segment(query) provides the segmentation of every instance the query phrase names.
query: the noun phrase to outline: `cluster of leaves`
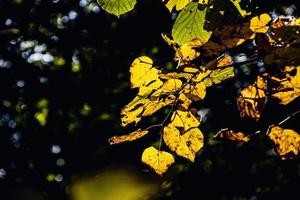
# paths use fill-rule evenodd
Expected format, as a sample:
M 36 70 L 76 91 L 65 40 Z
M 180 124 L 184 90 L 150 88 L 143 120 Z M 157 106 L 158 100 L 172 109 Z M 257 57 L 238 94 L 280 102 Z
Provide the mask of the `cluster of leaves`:
M 146 56 L 137 57 L 130 66 L 130 75 L 131 87 L 139 89 L 137 96 L 121 110 L 121 122 L 124 127 L 131 123 L 136 124 L 144 117 L 152 115 L 164 107 L 168 108 L 166 117 L 162 122 L 144 129 L 140 128 L 128 135 L 114 136 L 109 141 L 111 145 L 135 140 L 148 134 L 150 129 L 156 127 L 161 127 L 161 141 L 158 149 L 152 146 L 145 149 L 142 155 L 142 162 L 150 166 L 157 174 L 163 174 L 174 161 L 174 155 L 161 149 L 162 140 L 170 151 L 193 162 L 197 153 L 204 146 L 204 136 L 199 128 L 201 119 L 192 103 L 203 100 L 206 95 L 207 88 L 236 76 L 234 68 L 242 64 L 234 62 L 231 56 L 227 52 L 243 44 L 251 42 L 255 43 L 255 52 L 254 59 L 245 62 L 253 62 L 261 59 L 269 67 L 266 72 L 259 74 L 254 82 L 243 89 L 236 100 L 241 117 L 247 117 L 258 121 L 269 98 L 277 99 L 280 104 L 286 105 L 300 96 L 300 70 L 298 66 L 298 47 L 300 24 L 300 19 L 280 17 L 273 21 L 268 13 L 263 13 L 257 16 L 251 16 L 250 12 L 241 9 L 239 0 L 231 1 L 241 15 L 240 23 L 230 24 L 223 24 L 217 23 L 210 29 L 206 28 L 208 20 L 207 10 L 214 6 L 213 1 L 170 0 L 165 4 L 170 12 L 175 8 L 177 11 L 181 10 L 172 29 L 172 39 L 163 34 L 162 37 L 175 52 L 174 59 L 178 64 L 175 71 L 166 71 L 153 65 L 152 59 Z M 276 150 L 282 159 L 292 158 L 299 153 L 300 143 L 300 135 L 292 130 L 282 128 L 278 124 L 269 126 L 267 136 L 275 145 Z M 215 139 L 224 139 L 248 142 L 252 134 L 246 134 L 228 129 L 223 129 L 215 135 Z M 131 6 L 120 6 L 118 11 L 109 7 L 114 5 L 102 1 L 98 2 L 108 11 L 118 16 L 134 6 L 135 1 L 129 1 Z M 223 10 L 218 11 L 222 17 Z

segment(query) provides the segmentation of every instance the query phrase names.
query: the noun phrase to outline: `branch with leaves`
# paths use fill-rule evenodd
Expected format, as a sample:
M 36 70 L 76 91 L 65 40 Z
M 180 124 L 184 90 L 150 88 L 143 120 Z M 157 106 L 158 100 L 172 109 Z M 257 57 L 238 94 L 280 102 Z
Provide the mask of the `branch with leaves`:
M 237 9 L 241 16 L 240 23 L 217 23 L 208 30 L 205 25 L 208 21 L 207 10 L 214 9 L 214 1 L 170 1 L 165 4 L 170 12 L 175 8 L 179 13 L 172 30 L 172 39 L 162 33 L 163 40 L 175 51 L 173 60 L 178 63 L 175 71 L 167 71 L 154 66 L 152 59 L 146 56 L 137 57 L 130 66 L 130 76 L 131 88 L 139 90 L 136 97 L 121 110 L 121 125 L 125 127 L 130 124 L 138 124 L 143 118 L 154 114 L 163 108 L 169 108 L 165 118 L 161 123 L 144 128 L 140 128 L 128 135 L 115 136 L 109 139 L 109 144 L 116 144 L 133 141 L 150 133 L 152 128 L 159 127 L 160 143 L 158 149 L 152 146 L 145 149 L 142 155 L 142 162 L 148 165 L 157 173 L 161 175 L 166 172 L 170 165 L 176 162 L 173 153 L 194 162 L 197 153 L 204 145 L 204 135 L 200 129 L 201 119 L 192 103 L 205 99 L 207 89 L 226 80 L 237 76 L 234 69 L 239 66 L 261 60 L 267 65 L 273 65 L 265 72 L 258 74 L 254 82 L 243 89 L 238 97 L 236 98 L 240 116 L 259 121 L 269 97 L 275 99 L 282 105 L 286 105 L 293 101 L 300 96 L 300 73 L 298 51 L 300 19 L 287 20 L 280 17 L 273 21 L 268 13 L 263 13 L 258 16 L 251 16 L 250 12 L 242 10 L 238 1 L 231 1 L 233 6 Z M 300 146 L 300 135 L 293 130 L 280 128 L 281 123 L 275 125 L 270 125 L 267 136 L 275 144 L 278 155 L 283 159 L 288 159 L 298 155 Z M 253 134 L 247 135 L 241 132 L 228 129 L 223 129 L 215 135 L 215 139 L 224 139 L 248 142 Z M 235 62 L 229 53 L 247 44 L 253 44 L 253 57 L 243 62 Z M 117 11 L 108 7 L 114 4 L 108 4 L 103 0 L 99 1 L 104 9 L 118 16 L 134 6 L 120 4 L 122 9 Z M 160 150 L 163 143 L 169 152 Z M 255 134 L 262 132 L 258 130 Z

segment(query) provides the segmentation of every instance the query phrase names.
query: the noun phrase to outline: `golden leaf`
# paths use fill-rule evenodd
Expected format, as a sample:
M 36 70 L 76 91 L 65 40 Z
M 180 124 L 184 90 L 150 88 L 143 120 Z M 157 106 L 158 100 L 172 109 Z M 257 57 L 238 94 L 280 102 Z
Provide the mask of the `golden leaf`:
M 240 5 L 241 1 L 242 0 L 230 0 L 234 5 L 237 9 L 242 17 L 244 17 L 251 14 L 251 12 L 247 12 L 247 11 L 242 9 Z
M 170 80 L 166 80 L 163 84 L 162 87 L 154 92 L 151 96 L 159 96 L 165 94 L 173 93 L 177 91 L 181 88 L 182 84 L 182 81 L 178 79 L 168 79 Z
M 280 127 L 275 125 L 271 125 L 269 128 L 268 137 L 274 142 L 277 153 L 281 156 L 282 160 L 284 160 L 292 157 L 298 155 L 300 147 L 300 135 L 296 132 L 294 130 L 288 129 L 284 129 Z
M 138 139 L 144 136 L 149 132 L 148 130 L 144 130 L 138 129 L 138 130 L 131 133 L 132 134 L 126 135 L 114 136 L 109 139 L 109 144 L 111 145 L 118 144 L 120 143 L 133 141 Z
M 273 97 L 280 100 L 280 104 L 286 105 L 295 99 L 300 96 L 300 67 L 291 66 L 287 66 L 284 68 L 284 72 L 286 76 L 286 77 L 282 79 L 279 79 L 275 77 L 271 77 L 271 81 L 272 80 L 279 85 L 277 87 L 273 88 L 274 93 L 272 94 L 272 98 Z
M 188 110 L 189 107 L 192 102 L 193 101 L 188 98 L 187 97 L 184 93 L 180 93 L 179 97 L 178 98 L 179 102 L 181 103 L 180 105 L 186 110 Z
M 206 92 L 206 86 L 203 82 L 199 82 L 199 83 L 186 84 L 186 85 L 183 90 L 183 92 L 186 96 L 187 97 L 192 100 L 195 101 L 203 100 L 205 98 Z
M 138 96 L 137 96 L 128 104 L 122 109 L 121 114 L 123 116 L 121 119 L 122 124 L 120 125 L 125 126 L 131 123 L 138 123 L 141 119 L 142 116 L 149 116 L 151 115 L 163 107 L 167 105 L 165 101 L 163 99 L 159 99 L 158 97 L 152 100 Z
M 271 17 L 266 13 L 264 13 L 259 16 L 253 17 L 250 21 L 250 28 L 253 32 L 258 33 L 266 33 L 268 30 L 269 29 L 267 25 L 271 20 Z
M 166 172 L 171 165 L 175 162 L 174 157 L 169 153 L 164 151 L 160 151 L 153 147 L 149 147 L 144 150 L 144 151 L 141 158 L 142 162 L 146 164 L 152 168 L 157 174 L 161 175 Z
M 203 139 L 203 135 L 199 128 L 192 128 L 187 131 L 182 133 L 175 127 L 173 123 L 170 123 L 168 126 L 164 127 L 163 137 L 164 141 L 171 151 L 173 151 L 179 156 L 181 156 L 188 159 L 193 162 L 194 162 L 195 157 L 197 152 L 202 148 L 204 144 Z
M 188 64 L 195 59 L 200 56 L 200 54 L 196 49 L 203 45 L 203 41 L 201 39 L 197 38 L 193 39 L 190 41 L 180 46 L 173 41 L 173 40 L 169 38 L 164 34 L 162 34 L 162 37 L 168 44 L 170 46 L 175 50 L 175 56 L 174 60 L 176 61 L 180 61 L 179 65 L 183 65 Z
M 252 118 L 257 120 L 260 118 L 261 114 L 266 102 L 266 92 L 267 86 L 264 79 L 262 77 L 258 76 L 255 82 L 242 90 L 240 95 L 237 99 L 238 109 L 239 107 L 241 117 L 245 117 L 244 116 Z
M 153 67 L 153 62 L 151 58 L 145 56 L 141 56 L 141 57 L 136 58 L 133 62 L 130 67 L 130 75 L 131 87 L 133 88 L 137 88 L 148 85 L 150 83 L 157 80 L 159 77 L 158 75 L 160 71 L 157 69 Z
M 250 140 L 249 137 L 247 137 L 244 133 L 240 132 L 234 132 L 234 131 L 227 128 L 223 129 L 221 129 L 214 137 L 214 139 L 223 140 L 232 140 L 237 141 L 248 142 Z
M 171 118 L 171 123 L 176 127 L 181 127 L 186 131 L 190 129 L 190 128 L 194 128 L 199 126 L 200 125 L 200 121 L 189 111 L 185 111 L 175 110 Z

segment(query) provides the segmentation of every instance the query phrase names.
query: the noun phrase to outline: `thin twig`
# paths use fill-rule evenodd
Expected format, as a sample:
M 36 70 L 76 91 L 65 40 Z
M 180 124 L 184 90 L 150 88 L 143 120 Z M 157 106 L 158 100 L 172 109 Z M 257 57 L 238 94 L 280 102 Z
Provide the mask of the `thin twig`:
M 300 114 L 300 110 L 299 110 L 295 112 L 290 115 L 278 123 L 278 125 L 280 125 L 284 123 L 292 117 L 298 114 L 299 112 Z

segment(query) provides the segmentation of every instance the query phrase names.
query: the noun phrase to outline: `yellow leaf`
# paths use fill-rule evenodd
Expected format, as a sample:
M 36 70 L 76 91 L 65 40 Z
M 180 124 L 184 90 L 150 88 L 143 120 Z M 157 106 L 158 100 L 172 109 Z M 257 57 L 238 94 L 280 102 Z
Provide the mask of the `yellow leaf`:
M 169 153 L 164 151 L 160 151 L 156 149 L 153 147 L 149 147 L 145 149 L 142 155 L 142 162 L 146 164 L 152 168 L 157 174 L 161 175 L 166 172 L 171 165 L 175 162 L 174 157 Z
M 179 98 L 178 96 L 178 100 L 179 100 L 181 104 L 180 105 L 186 110 L 188 110 L 189 107 L 192 102 L 193 101 L 188 98 L 187 97 L 184 93 L 180 93 Z
M 235 132 L 227 128 L 225 129 L 221 129 L 214 137 L 214 139 L 223 140 L 232 140 L 237 141 L 248 142 L 250 140 L 249 137 L 247 137 L 244 133 L 240 132 Z
M 176 61 L 180 61 L 179 65 L 183 65 L 188 64 L 195 59 L 200 56 L 200 54 L 196 49 L 203 45 L 203 41 L 201 39 L 197 38 L 193 39 L 190 41 L 180 46 L 173 41 L 173 40 L 169 38 L 164 34 L 162 34 L 162 38 L 167 42 L 169 46 L 173 47 L 173 48 L 175 51 L 175 56 L 174 60 Z
M 213 85 L 214 84 L 218 84 L 227 79 L 234 77 L 234 67 L 227 67 L 225 68 L 218 68 L 212 71 L 208 70 L 210 72 L 208 77 L 205 78 L 203 82 L 205 83 L 206 87 L 209 87 Z
M 128 104 L 122 109 L 121 114 L 123 116 L 121 119 L 122 124 L 120 125 L 125 126 L 131 123 L 138 123 L 141 119 L 142 116 L 149 116 L 151 115 L 163 107 L 167 105 L 163 99 L 161 101 L 158 97 L 152 100 L 138 96 L 137 96 Z
M 180 89 L 182 85 L 182 81 L 178 79 L 168 79 L 170 80 L 166 80 L 163 84 L 162 87 L 154 92 L 151 96 L 160 96 L 164 94 L 174 93 L 175 92 L 179 90 Z
M 118 144 L 120 143 L 133 141 L 140 138 L 144 136 L 149 132 L 148 130 L 144 130 L 138 129 L 139 130 L 135 131 L 128 135 L 114 136 L 109 139 L 109 144 L 111 145 Z
M 278 86 L 274 88 L 273 89 L 274 93 L 272 94 L 272 98 L 273 97 L 280 100 L 280 104 L 286 105 L 295 99 L 300 96 L 300 67 L 288 66 L 286 66 L 284 70 L 285 75 L 286 77 L 282 79 L 279 79 L 275 77 L 271 77 L 271 78 L 274 82 L 278 84 Z
M 170 13 L 172 11 L 175 6 L 177 11 L 178 11 L 185 7 L 186 5 L 192 1 L 193 0 L 166 0 L 168 1 L 166 5 L 166 6 L 168 9 Z
M 204 82 L 200 82 L 198 83 L 193 83 L 193 85 L 189 84 L 186 84 L 183 91 L 186 96 L 187 97 L 192 100 L 195 101 L 203 100 L 205 98 L 206 94 L 206 86 Z
M 241 1 L 242 0 L 231 0 L 231 1 L 237 9 L 242 17 L 244 17 L 251 14 L 251 12 L 247 12 L 247 11 L 242 9 L 240 5 Z
M 278 126 L 274 125 L 273 125 L 269 127 L 268 137 L 274 142 L 277 153 L 280 155 L 283 160 L 290 158 L 299 154 L 300 144 L 300 135 L 296 132 L 294 130 L 288 129 L 284 129 Z
M 133 62 L 130 67 L 130 71 L 131 77 L 130 75 L 131 87 L 133 88 L 137 88 L 148 85 L 150 83 L 157 80 L 159 77 L 158 75 L 160 71 L 157 69 L 153 67 L 153 62 L 151 58 L 145 56 L 141 56 L 141 57 L 136 58 Z
M 204 143 L 203 140 L 203 135 L 199 128 L 192 128 L 187 131 L 187 132 L 180 133 L 180 132 L 172 123 L 165 127 L 164 128 L 163 139 L 167 146 L 179 156 L 181 156 L 188 159 L 193 162 L 194 162 L 195 157 L 197 152 L 202 148 Z
M 258 75 L 257 79 L 254 84 L 250 85 L 242 90 L 240 95 L 237 99 L 238 109 L 239 107 L 241 117 L 245 117 L 244 116 L 252 118 L 257 120 L 260 118 L 261 114 L 266 102 L 266 92 L 267 86 L 264 79 Z
M 268 30 L 269 29 L 267 25 L 271 20 L 271 18 L 268 14 L 264 13 L 259 16 L 253 17 L 250 21 L 250 28 L 253 32 L 258 33 L 266 33 Z
M 184 111 L 176 110 L 173 114 L 171 118 L 171 124 L 175 127 L 181 127 L 186 131 L 190 129 L 190 128 L 194 128 L 199 126 L 200 125 L 200 121 L 189 111 Z
M 201 4 L 206 5 L 211 1 L 213 0 L 199 0 L 198 3 Z
M 160 79 L 156 79 L 158 80 L 152 82 L 149 84 L 145 86 L 140 87 L 139 90 L 138 95 L 141 96 L 145 97 L 149 95 L 154 91 L 160 88 L 163 84 L 163 83 Z
M 158 76 L 162 79 L 166 80 L 170 79 L 174 79 L 185 78 L 186 80 L 190 80 L 188 79 L 192 78 L 193 74 L 189 73 L 179 72 L 181 73 L 174 72 L 170 72 L 168 73 L 162 73 Z

